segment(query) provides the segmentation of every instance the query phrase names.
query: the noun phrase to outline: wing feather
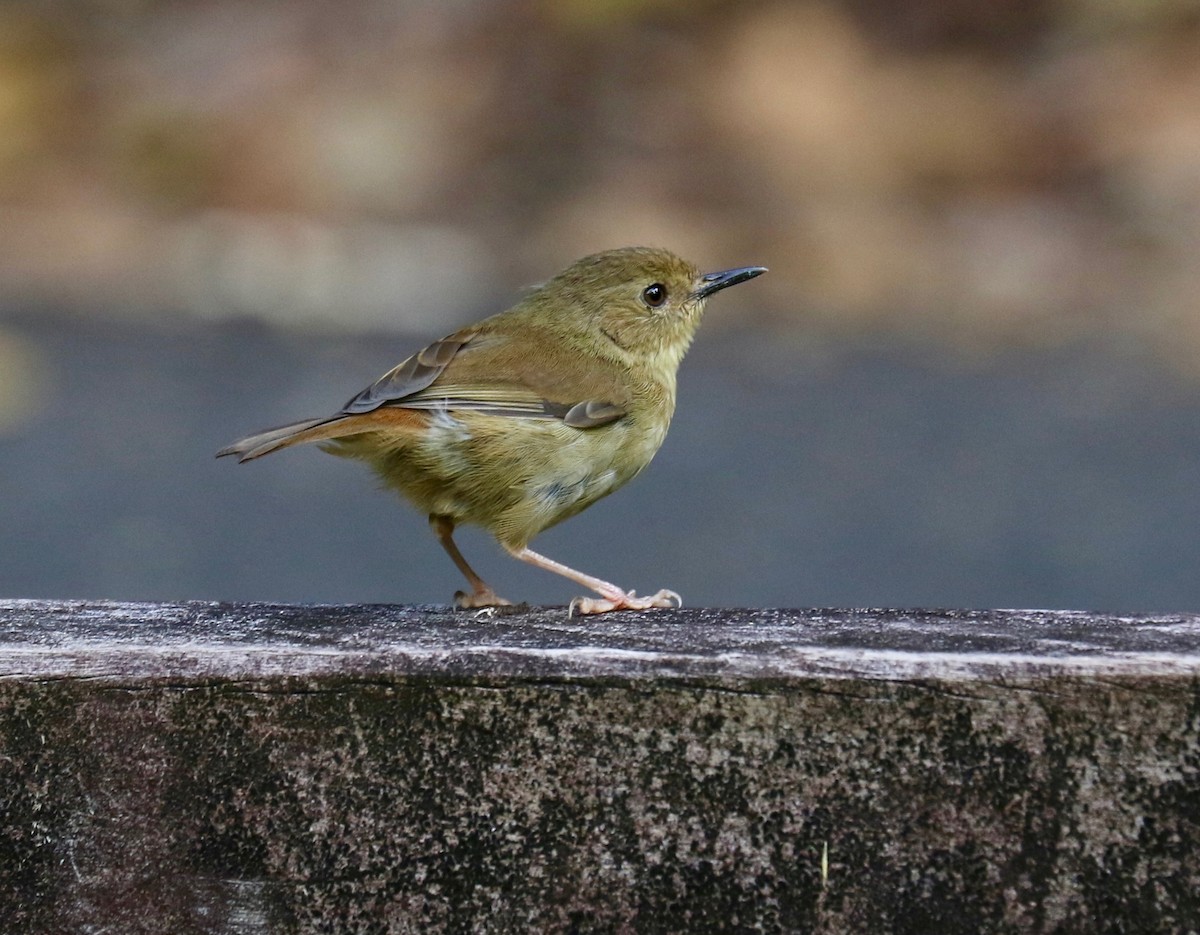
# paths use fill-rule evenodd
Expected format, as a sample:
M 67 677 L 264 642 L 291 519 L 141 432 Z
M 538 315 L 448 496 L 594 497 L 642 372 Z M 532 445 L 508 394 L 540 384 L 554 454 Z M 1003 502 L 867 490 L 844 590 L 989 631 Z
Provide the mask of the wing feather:
M 340 415 L 358 415 L 384 407 L 420 410 L 467 411 L 504 417 L 560 420 L 573 427 L 583 429 L 605 425 L 624 416 L 627 410 L 619 403 L 601 399 L 550 399 L 547 392 L 529 384 L 535 381 L 525 369 L 511 366 L 514 350 L 512 343 L 495 334 L 480 335 L 468 329 L 435 342 L 403 361 L 349 401 L 341 410 Z M 563 373 L 555 373 L 553 396 L 567 395 Z M 505 382 L 497 382 L 488 378 L 497 371 L 517 374 Z
M 460 332 L 433 343 L 400 363 L 381 377 L 377 381 L 348 401 L 340 412 L 347 415 L 365 413 L 386 405 L 398 404 L 414 394 L 430 386 L 442 373 L 458 353 L 472 339 L 470 334 Z

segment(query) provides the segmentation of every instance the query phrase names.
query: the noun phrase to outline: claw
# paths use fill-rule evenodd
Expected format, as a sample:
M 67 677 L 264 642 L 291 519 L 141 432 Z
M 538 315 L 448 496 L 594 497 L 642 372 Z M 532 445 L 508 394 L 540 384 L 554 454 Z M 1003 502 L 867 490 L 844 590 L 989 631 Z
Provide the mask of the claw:
M 499 597 L 495 592 L 489 589 L 485 591 L 479 591 L 468 594 L 462 591 L 456 592 L 454 596 L 455 606 L 460 609 L 477 609 L 490 610 L 489 616 L 493 615 L 497 606 L 512 606 L 512 602 Z

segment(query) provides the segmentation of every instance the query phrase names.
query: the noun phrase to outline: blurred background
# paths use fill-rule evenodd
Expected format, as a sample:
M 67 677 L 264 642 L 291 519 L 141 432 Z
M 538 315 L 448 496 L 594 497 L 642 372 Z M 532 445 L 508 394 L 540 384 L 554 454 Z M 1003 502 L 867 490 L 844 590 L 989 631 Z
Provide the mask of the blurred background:
M 422 344 L 511 303 L 520 289 L 589 252 L 632 243 L 668 246 L 709 270 L 760 263 L 772 272 L 715 299 L 682 373 L 676 423 L 654 465 L 628 487 L 536 541 L 538 550 L 639 591 L 673 587 L 692 605 L 1059 607 L 1123 611 L 1200 610 L 1200 4 L 1193 0 L 935 0 L 788 2 L 741 0 L 87 0 L 0 4 L 0 597 L 445 602 L 462 583 L 418 514 L 379 491 L 363 467 L 304 448 L 240 467 L 211 455 L 251 430 L 328 412 Z M 564 604 L 574 586 L 510 560 L 480 532 L 465 533 L 462 548 L 504 596 Z

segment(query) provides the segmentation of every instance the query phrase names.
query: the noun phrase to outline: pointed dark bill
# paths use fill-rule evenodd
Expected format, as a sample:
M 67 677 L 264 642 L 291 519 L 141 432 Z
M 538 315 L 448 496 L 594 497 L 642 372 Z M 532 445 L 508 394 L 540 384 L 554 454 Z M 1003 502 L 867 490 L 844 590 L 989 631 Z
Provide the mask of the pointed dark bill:
M 704 274 L 701 278 L 701 284 L 694 294 L 696 298 L 705 299 L 720 290 L 756 277 L 767 271 L 766 267 L 745 267 Z

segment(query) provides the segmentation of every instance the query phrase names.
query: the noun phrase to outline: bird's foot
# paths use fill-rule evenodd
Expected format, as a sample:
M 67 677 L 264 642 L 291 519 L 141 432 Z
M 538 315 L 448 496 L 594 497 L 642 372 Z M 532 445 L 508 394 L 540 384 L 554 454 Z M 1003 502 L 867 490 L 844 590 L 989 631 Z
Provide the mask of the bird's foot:
M 617 610 L 643 610 L 655 608 L 678 608 L 682 606 L 682 600 L 679 594 L 665 588 L 650 596 L 638 597 L 634 591 L 625 592 L 615 588 L 612 592 L 604 592 L 604 596 L 598 598 L 588 597 L 578 597 L 573 599 L 569 607 L 569 617 L 577 614 L 582 615 L 597 614 Z
M 480 609 L 491 608 L 494 613 L 494 608 L 500 606 L 512 606 L 512 602 L 499 597 L 491 588 L 473 591 L 470 595 L 462 591 L 456 592 L 454 596 L 455 606 L 460 609 Z

